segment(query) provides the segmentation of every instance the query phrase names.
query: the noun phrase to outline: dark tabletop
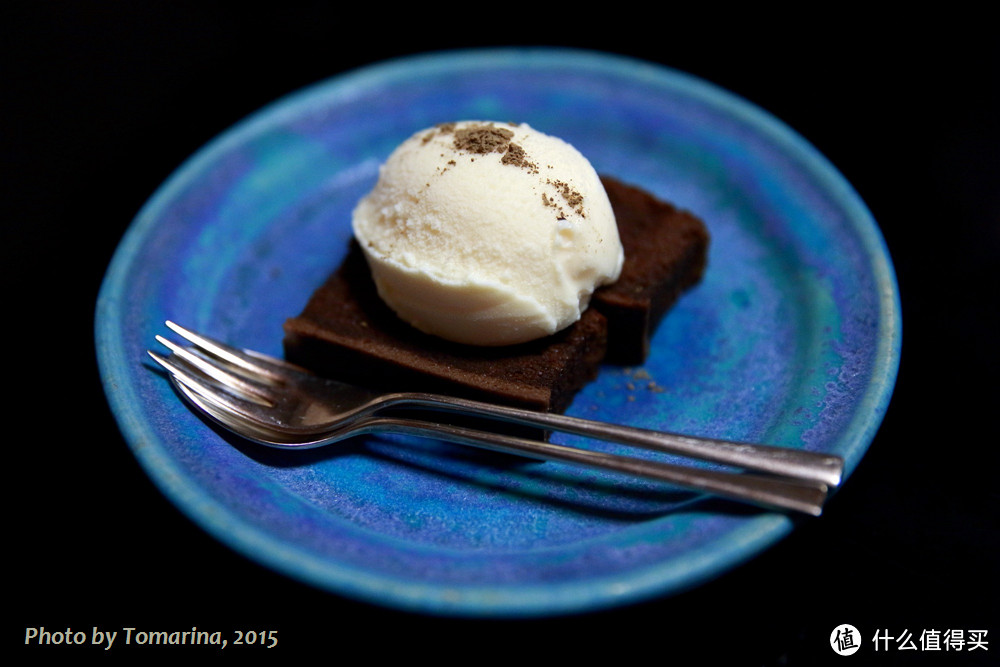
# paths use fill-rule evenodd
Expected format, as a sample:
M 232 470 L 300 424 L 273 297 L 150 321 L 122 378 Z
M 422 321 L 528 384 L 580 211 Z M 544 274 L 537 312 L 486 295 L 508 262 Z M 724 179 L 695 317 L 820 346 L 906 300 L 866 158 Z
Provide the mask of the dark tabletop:
M 913 22 L 818 18 L 773 27 L 758 14 L 741 17 L 678 17 L 632 22 L 555 11 L 543 20 L 518 21 L 499 8 L 482 18 L 462 9 L 416 12 L 398 26 L 373 18 L 362 30 L 321 2 L 239 11 L 205 3 L 40 3 L 2 11 L 3 271 L 7 297 L 4 342 L 17 359 L 8 379 L 19 399 L 7 406 L 10 419 L 27 410 L 43 426 L 4 440 L 16 459 L 8 469 L 8 513 L 14 521 L 5 543 L 15 554 L 5 633 L 7 647 L 21 647 L 28 627 L 91 632 L 93 627 L 276 629 L 281 641 L 267 659 L 317 651 L 328 660 L 343 659 L 347 651 L 369 656 L 523 660 L 532 654 L 565 661 L 606 649 L 621 660 L 673 661 L 678 655 L 733 659 L 725 664 L 812 665 L 831 658 L 855 664 L 983 664 L 1000 651 L 997 605 L 997 436 L 985 427 L 998 412 L 998 282 L 993 264 L 1000 254 L 1000 148 L 997 47 L 979 39 L 986 19 L 971 17 Z M 154 489 L 122 439 L 103 395 L 93 351 L 93 312 L 102 274 L 133 215 L 173 169 L 216 134 L 282 95 L 351 68 L 395 56 L 446 48 L 512 44 L 571 46 L 621 53 L 669 65 L 720 85 L 775 114 L 823 152 L 857 190 L 882 228 L 897 271 L 903 307 L 903 353 L 893 400 L 868 454 L 820 519 L 808 521 L 759 557 L 694 590 L 616 610 L 542 620 L 480 621 L 418 616 L 347 600 L 289 580 L 237 555 L 201 531 Z M 947 629 L 988 630 L 989 652 L 874 651 L 871 636 L 881 628 L 893 635 Z M 862 629 L 865 655 L 841 659 L 830 651 L 829 633 L 845 622 Z M 38 371 L 51 371 L 75 390 L 83 409 L 70 411 L 52 402 L 56 385 Z M 28 655 L 98 655 L 94 647 L 28 647 Z M 37 351 L 75 353 L 75 370 L 67 358 L 27 366 Z M 201 652 L 191 649 L 171 653 L 182 660 Z

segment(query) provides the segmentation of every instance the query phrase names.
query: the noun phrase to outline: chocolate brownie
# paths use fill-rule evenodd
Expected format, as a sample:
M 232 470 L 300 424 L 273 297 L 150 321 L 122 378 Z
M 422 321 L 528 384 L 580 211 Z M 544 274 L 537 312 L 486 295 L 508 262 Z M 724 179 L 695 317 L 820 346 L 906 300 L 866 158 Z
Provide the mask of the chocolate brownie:
M 460 345 L 418 331 L 395 316 L 378 296 L 365 259 L 357 243 L 352 242 L 344 262 L 312 296 L 301 314 L 285 322 L 285 358 L 324 375 L 383 389 L 433 391 L 547 411 L 564 411 L 580 388 L 595 377 L 602 360 L 632 363 L 641 362 L 649 348 L 648 338 L 654 326 L 681 291 L 701 279 L 708 236 L 698 220 L 636 188 L 603 177 L 615 212 L 626 256 L 621 279 L 614 285 L 600 289 L 578 322 L 553 336 L 513 346 L 487 347 Z M 685 244 L 685 248 L 672 248 L 673 243 Z M 608 315 L 620 321 L 609 322 Z
M 364 256 L 357 243 L 353 242 L 341 267 L 316 291 L 301 314 L 285 322 L 285 358 L 324 375 L 383 389 L 434 391 L 499 402 L 539 410 L 565 410 L 577 390 L 594 377 L 606 351 L 607 320 L 597 310 L 590 310 L 577 324 L 545 339 L 505 347 L 482 347 L 457 344 L 420 332 L 398 318 L 378 296 Z
M 700 281 L 707 261 L 709 235 L 703 222 L 690 213 L 658 199 L 643 190 L 603 175 L 602 180 L 614 210 L 625 255 L 625 261 L 618 282 L 595 291 L 591 305 L 605 315 L 609 324 L 609 345 L 607 361 L 620 364 L 641 364 L 649 354 L 650 338 L 663 316 L 684 292 Z

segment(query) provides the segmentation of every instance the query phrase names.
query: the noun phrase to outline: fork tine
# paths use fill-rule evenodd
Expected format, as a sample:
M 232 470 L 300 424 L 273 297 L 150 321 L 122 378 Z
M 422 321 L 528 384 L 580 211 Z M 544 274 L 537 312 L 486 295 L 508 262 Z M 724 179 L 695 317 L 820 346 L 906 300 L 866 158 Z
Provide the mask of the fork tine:
M 291 447 L 299 441 L 295 438 L 272 428 L 268 423 L 257 418 L 258 411 L 251 403 L 262 404 L 259 400 L 252 397 L 241 397 L 230 392 L 228 387 L 221 387 L 215 380 L 203 376 L 195 369 L 188 370 L 186 362 L 182 359 L 166 358 L 152 351 L 146 351 L 149 355 L 169 372 L 177 387 L 190 401 L 217 421 L 248 438 L 264 443 L 286 443 Z M 264 408 L 272 408 L 272 404 L 264 404 Z M 256 433 L 250 437 L 249 433 Z
M 176 380 L 182 385 L 189 388 L 200 396 L 209 397 L 215 400 L 224 394 L 218 391 L 219 387 L 212 381 L 188 370 L 183 367 L 183 363 L 177 364 L 172 357 L 168 358 L 147 349 L 147 354 L 170 373 L 171 377 Z
M 252 412 L 248 412 L 246 407 L 227 399 L 224 394 L 214 393 L 202 393 L 178 380 L 176 384 L 181 393 L 196 406 L 225 427 L 247 439 L 270 446 L 278 446 L 290 448 L 300 448 L 302 444 L 301 440 L 295 437 L 271 428 L 270 426 L 255 419 Z
M 275 394 L 264 385 L 250 381 L 244 377 L 230 372 L 208 358 L 176 344 L 169 340 L 157 335 L 155 339 L 172 352 L 171 359 L 175 357 L 185 365 L 185 369 L 150 351 L 150 356 L 180 380 L 190 381 L 192 376 L 197 379 L 202 391 L 212 391 L 216 393 L 221 389 L 238 397 L 251 401 L 260 405 L 273 406 L 276 401 Z M 205 386 L 204 379 L 210 380 L 211 388 Z
M 188 341 L 197 349 L 228 364 L 233 372 L 256 379 L 265 379 L 271 382 L 282 383 L 286 381 L 288 370 L 302 370 L 284 361 L 261 353 L 236 348 L 167 320 L 165 325 Z

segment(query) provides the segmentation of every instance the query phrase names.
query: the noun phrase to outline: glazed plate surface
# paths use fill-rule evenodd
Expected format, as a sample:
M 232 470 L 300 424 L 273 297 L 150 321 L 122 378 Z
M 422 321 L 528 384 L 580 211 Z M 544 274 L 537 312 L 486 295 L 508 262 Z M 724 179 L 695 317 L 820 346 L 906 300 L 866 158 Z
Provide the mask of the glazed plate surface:
M 224 437 L 194 414 L 144 355 L 167 318 L 237 345 L 280 356 L 283 320 L 294 315 L 347 251 L 353 205 L 375 182 L 379 165 L 396 145 L 422 127 L 458 119 L 516 120 L 565 139 L 589 158 L 598 171 L 639 186 L 702 217 L 713 235 L 705 281 L 684 297 L 656 331 L 651 357 L 642 367 L 605 366 L 598 379 L 581 392 L 567 413 L 650 428 L 836 453 L 846 458 L 848 478 L 872 440 L 893 390 L 899 356 L 900 316 L 895 277 L 879 229 L 852 188 L 808 143 L 772 116 L 711 84 L 662 67 L 598 53 L 543 49 L 503 49 L 429 55 L 382 63 L 333 78 L 276 102 L 239 123 L 195 154 L 155 193 L 130 226 L 108 270 L 97 307 L 96 344 L 105 391 L 126 440 L 150 478 L 181 511 L 219 540 L 263 565 L 336 594 L 407 610 L 473 616 L 532 616 L 598 609 L 676 592 L 703 582 L 762 552 L 790 531 L 798 519 L 705 497 L 660 484 L 471 450 L 431 440 L 367 437 L 306 454 L 271 451 Z M 554 435 L 553 441 L 623 451 L 612 446 Z

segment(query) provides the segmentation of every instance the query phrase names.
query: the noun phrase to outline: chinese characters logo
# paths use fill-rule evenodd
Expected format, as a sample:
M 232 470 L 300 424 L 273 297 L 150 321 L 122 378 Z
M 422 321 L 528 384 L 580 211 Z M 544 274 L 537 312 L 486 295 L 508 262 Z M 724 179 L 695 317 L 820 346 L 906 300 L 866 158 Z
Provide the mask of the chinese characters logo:
M 846 623 L 835 628 L 831 634 L 830 639 L 830 643 L 833 650 L 839 655 L 847 656 L 853 654 L 860 648 L 861 642 L 861 633 L 853 626 Z

